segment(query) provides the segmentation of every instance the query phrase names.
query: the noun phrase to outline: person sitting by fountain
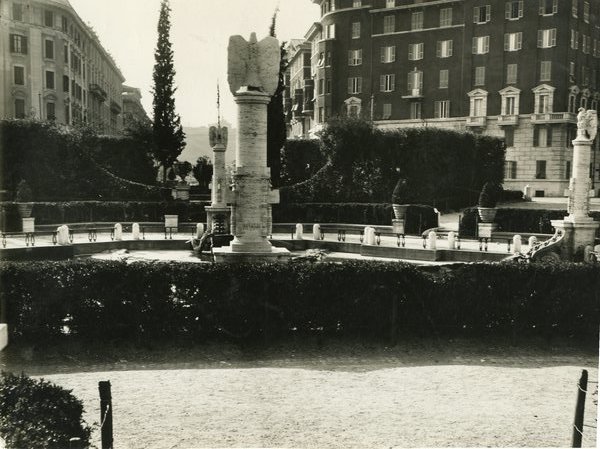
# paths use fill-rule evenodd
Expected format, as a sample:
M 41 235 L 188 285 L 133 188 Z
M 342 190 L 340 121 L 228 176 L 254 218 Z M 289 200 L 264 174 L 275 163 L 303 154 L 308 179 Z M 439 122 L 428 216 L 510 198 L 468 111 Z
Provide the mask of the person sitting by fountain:
M 190 242 L 194 251 L 199 252 L 206 250 L 210 250 L 212 246 L 212 239 L 215 233 L 206 230 L 199 239 L 193 238 Z

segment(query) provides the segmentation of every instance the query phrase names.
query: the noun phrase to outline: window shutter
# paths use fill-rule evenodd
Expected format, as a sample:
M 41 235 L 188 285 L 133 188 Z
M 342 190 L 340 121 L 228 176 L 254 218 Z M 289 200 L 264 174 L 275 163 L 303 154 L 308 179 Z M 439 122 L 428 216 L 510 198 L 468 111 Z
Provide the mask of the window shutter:
M 543 30 L 538 30 L 537 42 L 537 46 L 538 48 L 542 48 L 543 46 Z
M 520 0 L 518 4 L 518 16 L 519 18 L 523 17 L 523 10 L 524 4 L 523 0 Z
M 491 5 L 489 5 L 485 7 L 486 9 L 486 22 L 489 22 L 491 19 Z
M 489 36 L 485 36 L 484 39 L 484 53 L 488 53 L 489 51 Z
M 536 147 L 538 146 L 539 138 L 539 130 L 538 126 L 534 126 L 533 133 L 533 146 Z
M 381 75 L 380 78 L 380 91 L 383 92 L 385 91 L 385 75 Z
M 474 7 L 473 21 L 474 23 L 478 23 L 479 21 L 479 7 Z
M 392 74 L 390 77 L 390 90 L 393 91 L 395 90 L 395 74 Z
M 390 47 L 391 49 L 391 60 L 392 62 L 395 61 L 396 55 L 396 47 L 395 45 Z
M 558 11 L 558 0 L 554 0 L 553 3 L 553 7 L 552 9 L 553 13 L 557 13 Z
M 553 30 L 552 28 L 550 32 L 551 42 L 551 46 L 555 46 L 556 44 L 556 33 L 557 31 L 555 27 Z
M 28 54 L 28 39 L 26 36 L 22 36 L 21 41 L 22 39 L 22 53 L 24 54 Z
M 450 57 L 453 55 L 453 40 L 449 40 L 448 42 L 447 40 L 447 52 L 448 52 L 447 56 Z
M 348 65 L 352 65 L 353 63 L 353 52 L 354 51 L 350 50 L 348 52 Z
M 477 54 L 477 47 L 478 39 L 477 37 L 473 37 L 472 42 L 472 52 L 473 54 Z
M 442 41 L 437 41 L 437 44 L 436 55 L 438 58 L 442 56 Z
M 15 52 L 15 36 L 14 34 L 10 34 L 10 52 Z
M 509 1 L 507 1 L 505 5 L 505 19 L 510 19 L 511 17 L 511 7 L 512 9 L 511 2 Z
M 553 128 L 550 124 L 547 128 L 547 147 L 551 147 L 552 145 L 552 134 Z
M 382 63 L 386 62 L 386 47 L 381 47 L 381 61 Z
M 508 51 L 510 47 L 510 35 L 509 33 L 505 33 L 504 36 L 504 51 Z
M 539 15 L 543 15 L 545 11 L 545 0 L 540 0 L 539 3 Z
M 415 46 L 413 44 L 409 44 L 409 48 L 408 57 L 409 60 L 414 60 L 414 48 Z
M 357 85 L 356 93 L 360 94 L 361 92 L 362 94 L 362 77 L 356 77 Z
M 518 32 L 517 35 L 517 49 L 519 49 L 519 51 L 522 47 L 522 32 Z
M 407 83 L 407 88 L 409 92 L 413 89 L 413 73 L 415 72 L 411 72 L 408 74 Z
M 348 78 L 348 89 L 347 89 L 349 94 L 353 93 L 353 80 L 352 78 Z
M 417 54 L 417 59 L 423 59 L 424 45 L 423 43 L 419 43 L 417 46 L 418 51 Z

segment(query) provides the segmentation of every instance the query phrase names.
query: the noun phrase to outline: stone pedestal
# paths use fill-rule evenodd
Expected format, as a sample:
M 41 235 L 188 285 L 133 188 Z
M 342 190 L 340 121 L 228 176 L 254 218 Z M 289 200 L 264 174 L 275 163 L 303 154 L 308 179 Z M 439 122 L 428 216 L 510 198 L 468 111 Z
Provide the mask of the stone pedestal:
M 478 237 L 481 238 L 490 238 L 492 237 L 492 233 L 497 230 L 498 225 L 495 223 L 478 223 Z
M 582 221 L 574 223 L 568 220 L 568 216 L 563 220 L 552 220 L 551 223 L 554 228 L 563 232 L 564 236 L 560 249 L 561 253 L 561 259 L 575 261 L 583 261 L 584 251 L 586 246 L 594 246 L 596 231 L 600 227 L 600 223 L 595 221 L 590 218 L 586 223 Z
M 211 206 L 205 208 L 207 215 L 207 228 L 209 232 L 216 232 L 222 234 L 230 234 L 231 209 L 227 204 L 229 197 L 229 191 L 226 171 L 225 156 L 227 141 L 227 128 L 223 128 L 219 127 L 211 127 L 210 131 L 211 135 L 211 145 L 213 148 L 213 174 L 211 186 Z
M 213 248 L 214 257 L 216 262 L 234 263 L 257 262 L 288 262 L 292 255 L 286 248 L 271 247 L 267 252 L 234 252 L 232 246 L 229 247 Z
M 393 219 L 392 222 L 392 230 L 394 234 L 405 234 L 405 219 Z
M 32 218 L 22 218 L 22 232 L 25 233 L 31 233 L 35 232 L 35 218 L 31 217 Z

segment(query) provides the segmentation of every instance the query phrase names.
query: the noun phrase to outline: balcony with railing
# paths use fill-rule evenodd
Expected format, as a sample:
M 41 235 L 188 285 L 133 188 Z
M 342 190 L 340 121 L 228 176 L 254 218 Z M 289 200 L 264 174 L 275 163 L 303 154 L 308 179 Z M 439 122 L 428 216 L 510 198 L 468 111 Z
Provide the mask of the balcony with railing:
M 422 89 L 410 89 L 407 93 L 407 95 L 402 96 L 402 98 L 407 99 L 421 99 L 423 98 L 423 94 Z
M 108 96 L 106 92 L 100 85 L 95 83 L 91 83 L 89 86 L 89 90 L 90 94 L 94 96 L 102 102 L 107 101 L 105 100 L 109 97 Z
M 545 113 L 535 113 L 531 115 L 531 122 L 535 124 L 541 124 L 564 123 L 576 123 L 577 121 L 576 114 L 568 112 L 547 112 Z
M 497 122 L 499 126 L 514 126 L 518 125 L 519 116 L 517 115 L 501 115 L 497 116 Z
M 487 117 L 485 116 L 468 116 L 466 120 L 466 126 L 469 127 L 485 127 L 487 122 Z

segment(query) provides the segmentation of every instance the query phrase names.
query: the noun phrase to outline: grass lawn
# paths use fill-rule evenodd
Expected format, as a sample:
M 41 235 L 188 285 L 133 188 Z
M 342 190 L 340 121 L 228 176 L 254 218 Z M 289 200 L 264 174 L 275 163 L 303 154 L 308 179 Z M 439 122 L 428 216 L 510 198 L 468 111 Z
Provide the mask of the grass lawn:
M 328 342 L 324 344 L 284 345 L 267 349 L 240 348 L 223 344 L 198 347 L 166 347 L 140 350 L 131 347 L 96 350 L 74 348 L 58 351 L 38 351 L 32 348 L 12 347 L 0 355 L 1 368 L 41 376 L 73 391 L 85 403 L 87 423 L 99 422 L 98 380 L 110 380 L 112 384 L 116 448 L 277 447 L 336 448 L 407 447 L 459 447 L 478 446 L 501 447 L 567 447 L 570 443 L 578 380 L 582 369 L 588 369 L 591 382 L 598 379 L 598 349 L 581 350 L 566 344 L 512 346 L 499 342 L 447 341 L 405 341 L 393 348 L 375 345 Z M 597 384 L 590 384 L 585 423 L 596 426 Z M 585 447 L 596 447 L 596 430 L 587 427 L 583 442 Z M 96 430 L 92 440 L 99 446 L 99 434 Z

